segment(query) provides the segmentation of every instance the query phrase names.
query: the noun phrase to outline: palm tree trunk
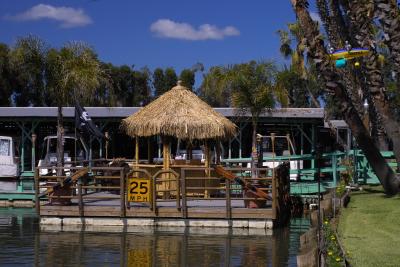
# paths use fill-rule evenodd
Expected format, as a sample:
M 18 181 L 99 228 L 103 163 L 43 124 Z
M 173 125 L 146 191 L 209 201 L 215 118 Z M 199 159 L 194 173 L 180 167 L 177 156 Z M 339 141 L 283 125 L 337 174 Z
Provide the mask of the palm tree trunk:
M 57 167 L 62 167 L 64 164 L 64 151 L 63 140 L 64 132 L 63 123 L 62 106 L 60 105 L 58 106 L 57 121 Z M 62 176 L 63 174 L 63 170 L 61 169 L 57 169 L 57 176 Z
M 344 32 L 340 25 L 338 24 L 340 21 L 339 17 L 332 16 L 333 14 L 340 15 L 337 9 L 338 3 L 334 3 L 330 0 L 330 9 L 328 6 L 327 0 L 317 0 L 316 3 L 317 3 L 318 11 L 327 33 L 330 44 L 333 47 L 339 48 L 344 46 L 344 41 L 350 39 L 346 36 L 343 41 L 342 36 Z M 337 70 L 341 76 L 344 82 L 347 93 L 359 115 L 362 116 L 364 112 L 362 105 L 362 99 L 359 94 L 360 90 L 360 83 L 359 85 L 353 71 L 351 74 L 349 71 L 343 70 Z M 350 66 L 346 67 L 350 69 Z
M 400 25 L 400 14 L 399 9 L 397 5 L 397 1 L 391 0 L 375 0 L 375 13 L 379 20 L 385 34 L 385 43 L 389 49 L 390 53 L 390 57 L 393 63 L 394 67 L 393 71 L 397 74 L 397 88 L 400 88 Z
M 252 150 L 251 157 L 251 168 L 252 178 L 257 178 L 257 172 L 256 168 L 257 168 L 256 164 L 257 160 L 256 159 L 256 155 L 258 156 L 260 156 L 256 154 L 257 152 L 257 126 L 258 120 L 254 118 L 252 120 L 252 147 L 251 152 Z M 253 183 L 255 182 L 254 180 Z M 259 165 L 258 167 L 260 167 Z
M 357 1 L 352 1 L 350 5 L 351 19 L 353 24 L 358 26 L 358 33 L 355 37 L 361 46 L 370 48 L 370 53 L 366 62 L 366 70 L 367 84 L 369 88 L 369 92 L 377 110 L 381 116 L 383 126 L 385 129 L 388 136 L 392 141 L 393 145 L 393 152 L 394 152 L 397 164 L 397 169 L 399 172 L 400 164 L 400 124 L 397 120 L 391 108 L 387 98 L 382 73 L 379 67 L 378 58 L 378 54 L 374 46 L 374 41 L 373 30 L 371 27 L 374 18 L 370 15 L 371 11 L 371 7 Z
M 327 57 L 327 53 L 324 46 L 323 38 L 319 31 L 317 25 L 313 22 L 307 9 L 309 3 L 305 0 L 291 0 L 293 6 L 299 22 L 304 31 L 305 36 L 308 40 L 309 56 L 313 59 L 321 73 L 326 83 L 326 90 L 336 98 L 341 105 L 341 111 L 355 138 L 360 148 L 361 148 L 375 173 L 383 186 L 386 194 L 393 195 L 399 192 L 400 188 L 400 179 L 398 179 L 383 157 L 365 128 L 352 103 L 348 96 L 339 76 L 332 68 Z
M 382 120 L 380 115 L 376 109 L 375 105 L 372 100 L 370 96 L 367 101 L 371 104 L 368 107 L 367 119 L 369 122 L 369 126 L 367 123 L 365 127 L 370 128 L 370 132 L 371 137 L 375 140 L 376 143 L 378 148 L 382 151 L 387 151 L 388 149 L 388 144 L 387 144 L 385 131 L 382 125 Z
M 355 136 L 357 143 L 362 150 L 373 170 L 379 179 L 384 189 L 386 194 L 391 195 L 397 194 L 400 189 L 400 181 L 393 171 L 388 165 L 386 161 L 381 154 L 379 149 L 376 146 L 373 139 L 371 138 L 358 115 L 349 108 L 344 115 L 346 119 L 346 121 L 349 125 L 354 136 Z

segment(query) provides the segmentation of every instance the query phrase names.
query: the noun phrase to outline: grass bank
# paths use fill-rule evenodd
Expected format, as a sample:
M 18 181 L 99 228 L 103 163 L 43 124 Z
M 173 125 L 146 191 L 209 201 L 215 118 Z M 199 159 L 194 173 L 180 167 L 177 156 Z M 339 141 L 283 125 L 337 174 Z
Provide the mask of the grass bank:
M 362 189 L 364 190 L 357 192 L 352 192 L 351 196 L 351 200 L 347 209 L 342 209 L 342 213 L 339 221 L 338 230 L 341 241 L 352 266 L 360 266 L 364 267 L 369 266 L 400 266 L 400 195 L 390 198 L 386 197 L 381 186 L 369 186 Z

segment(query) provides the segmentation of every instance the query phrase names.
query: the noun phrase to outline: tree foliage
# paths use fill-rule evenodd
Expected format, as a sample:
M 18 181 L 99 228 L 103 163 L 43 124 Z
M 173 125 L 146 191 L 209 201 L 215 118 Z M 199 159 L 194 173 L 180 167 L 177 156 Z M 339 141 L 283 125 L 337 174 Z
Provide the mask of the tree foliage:
M 46 44 L 39 38 L 31 35 L 27 36 L 28 37 L 18 39 L 16 44 L 10 52 L 10 64 L 13 71 L 12 72 L 15 76 L 13 86 L 15 97 L 14 102 L 15 100 L 16 105 L 23 106 L 41 106 L 46 104 L 45 101 L 47 98 L 45 95 L 45 76 L 46 60 L 45 60 L 48 48 Z
M 11 104 L 12 103 L 11 98 L 12 90 L 12 86 L 13 82 L 11 77 L 13 76 L 12 71 L 10 64 L 10 56 L 9 52 L 10 52 L 8 47 L 6 44 L 0 43 L 0 105 L 3 106 L 7 106 Z
M 164 76 L 164 84 L 165 92 L 169 90 L 173 87 L 177 85 L 178 78 L 176 73 L 174 69 L 171 67 L 169 67 L 165 69 Z
M 161 95 L 169 90 L 173 87 L 177 85 L 178 78 L 175 71 L 172 67 L 169 67 L 164 70 L 161 68 L 156 68 L 153 73 L 153 79 L 152 83 L 154 90 L 154 96 L 157 97 Z
M 278 83 L 276 79 L 277 73 L 277 68 L 273 62 L 267 61 L 258 62 L 254 61 L 228 66 L 219 66 L 211 68 L 209 72 L 204 77 L 200 92 L 203 98 L 219 106 L 223 105 L 236 107 L 241 111 L 238 115 L 242 112 L 251 112 L 253 130 L 252 137 L 252 151 L 254 151 L 256 146 L 256 138 L 258 119 L 261 114 L 267 109 L 276 107 L 278 105 L 287 106 L 288 102 L 287 93 L 286 89 Z
M 283 57 L 291 60 L 290 66 L 286 67 L 277 74 L 277 79 L 281 86 L 285 87 L 288 93 L 290 107 L 320 107 L 319 99 L 325 99 L 317 71 L 312 63 L 306 65 L 306 57 L 307 53 L 306 48 L 306 44 L 304 39 L 302 30 L 298 23 L 289 23 L 286 30 L 282 29 L 277 31 L 279 35 L 281 44 L 280 45 L 280 51 Z M 292 47 L 295 43 L 296 47 Z
M 189 69 L 185 69 L 180 73 L 179 80 L 183 81 L 182 82 L 182 85 L 188 88 L 192 91 L 193 91 L 193 89 L 195 81 L 195 72 Z
M 176 85 L 177 77 L 174 68 L 168 68 L 165 72 L 161 69 L 156 69 L 154 74 L 146 67 L 137 70 L 127 65 L 117 66 L 110 63 L 101 62 L 92 48 L 84 43 L 68 43 L 60 48 L 51 47 L 38 37 L 31 35 L 18 39 L 14 46 L 0 44 L 0 106 L 58 106 L 58 102 L 62 101 L 64 106 L 73 105 L 74 92 L 78 90 L 82 103 L 86 105 L 105 106 L 140 106 L 151 102 L 153 91 L 156 96 Z M 85 71 L 84 76 L 79 77 L 79 73 Z M 78 85 L 83 87 L 73 89 Z M 90 73 L 89 69 L 96 73 Z M 99 79 L 93 79 L 96 75 Z M 189 82 L 194 84 L 194 80 Z

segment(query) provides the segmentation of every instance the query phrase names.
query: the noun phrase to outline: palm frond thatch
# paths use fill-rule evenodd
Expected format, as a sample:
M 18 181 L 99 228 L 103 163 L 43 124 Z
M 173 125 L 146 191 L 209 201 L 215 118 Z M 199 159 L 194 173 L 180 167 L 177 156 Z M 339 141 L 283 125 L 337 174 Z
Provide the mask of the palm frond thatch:
M 149 136 L 158 135 L 173 136 L 180 139 L 204 139 L 225 138 L 233 136 L 237 129 L 236 125 L 220 114 L 190 91 L 179 84 L 162 95 L 151 103 L 144 107 L 139 111 L 123 120 L 121 125 L 127 134 L 133 137 L 140 136 Z

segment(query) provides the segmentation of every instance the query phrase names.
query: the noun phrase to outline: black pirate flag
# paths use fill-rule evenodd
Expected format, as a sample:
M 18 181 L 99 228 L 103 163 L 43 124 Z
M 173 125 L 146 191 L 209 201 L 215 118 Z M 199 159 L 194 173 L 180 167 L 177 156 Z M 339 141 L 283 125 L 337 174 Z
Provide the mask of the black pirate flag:
M 84 108 L 80 106 L 78 102 L 76 102 L 75 107 L 75 127 L 79 130 L 97 138 L 101 139 L 102 138 L 107 139 L 105 135 L 101 132 L 89 116 L 87 112 Z

